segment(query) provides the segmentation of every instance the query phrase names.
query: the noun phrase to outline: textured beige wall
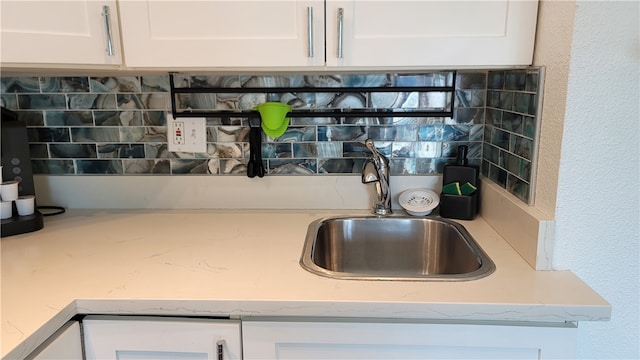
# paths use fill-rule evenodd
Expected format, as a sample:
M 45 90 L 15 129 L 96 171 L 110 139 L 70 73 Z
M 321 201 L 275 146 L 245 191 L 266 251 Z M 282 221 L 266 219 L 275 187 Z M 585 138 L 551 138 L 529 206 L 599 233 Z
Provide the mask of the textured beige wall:
M 553 218 L 555 213 L 562 138 L 567 96 L 567 92 L 576 5 L 575 1 L 542 0 L 539 4 L 539 11 L 533 65 L 546 67 L 542 116 L 536 184 L 535 207 L 542 212 Z

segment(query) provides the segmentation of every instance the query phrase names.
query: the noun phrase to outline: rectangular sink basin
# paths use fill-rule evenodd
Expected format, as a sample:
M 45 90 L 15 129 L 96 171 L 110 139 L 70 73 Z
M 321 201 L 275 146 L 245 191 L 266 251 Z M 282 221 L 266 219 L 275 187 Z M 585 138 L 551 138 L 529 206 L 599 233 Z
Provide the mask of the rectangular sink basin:
M 450 220 L 439 218 L 391 216 L 393 217 L 363 216 L 361 217 L 335 217 L 319 219 L 309 225 L 300 263 L 304 269 L 318 275 L 334 278 L 372 280 L 455 281 L 477 279 L 488 275 L 495 270 L 495 265 L 462 225 Z

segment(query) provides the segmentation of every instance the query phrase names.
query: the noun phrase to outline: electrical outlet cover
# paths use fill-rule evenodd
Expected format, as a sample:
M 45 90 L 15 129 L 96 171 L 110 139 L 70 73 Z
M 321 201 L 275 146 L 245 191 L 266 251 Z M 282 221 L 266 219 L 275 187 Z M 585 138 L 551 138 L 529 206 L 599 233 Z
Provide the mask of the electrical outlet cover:
M 172 152 L 182 152 L 203 153 L 207 153 L 206 137 L 207 139 L 206 128 L 206 118 L 191 118 L 189 117 L 174 119 L 171 113 L 167 113 L 167 132 L 168 150 Z

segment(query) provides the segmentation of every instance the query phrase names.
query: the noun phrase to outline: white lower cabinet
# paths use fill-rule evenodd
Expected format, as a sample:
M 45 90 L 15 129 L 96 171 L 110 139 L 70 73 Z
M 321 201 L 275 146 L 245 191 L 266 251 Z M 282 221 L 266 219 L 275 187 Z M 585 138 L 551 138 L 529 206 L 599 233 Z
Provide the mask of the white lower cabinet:
M 240 321 L 221 319 L 223 320 L 210 319 L 147 317 L 99 317 L 91 316 L 83 319 L 83 328 L 86 360 L 107 360 L 111 359 L 124 360 L 157 360 L 238 359 L 242 358 Z
M 78 321 L 69 321 L 46 341 L 27 358 L 31 360 L 83 360 L 82 351 L 81 333 L 80 326 Z
M 366 322 L 291 322 L 269 321 L 242 321 L 244 359 L 555 359 L 559 358 L 566 359 L 575 357 L 575 341 L 576 327 L 572 324 L 553 326 L 473 325 L 465 324 L 402 323 Z

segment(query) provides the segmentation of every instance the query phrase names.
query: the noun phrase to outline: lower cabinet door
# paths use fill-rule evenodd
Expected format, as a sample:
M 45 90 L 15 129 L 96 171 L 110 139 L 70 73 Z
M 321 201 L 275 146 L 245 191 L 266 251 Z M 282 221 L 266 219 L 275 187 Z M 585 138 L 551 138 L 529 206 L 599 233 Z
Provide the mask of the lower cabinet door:
M 241 359 L 242 355 L 240 327 L 240 322 L 233 320 L 224 320 L 177 318 L 133 317 L 86 317 L 83 321 L 84 336 L 86 359 L 106 360 L 110 359 L 125 360 L 156 360 Z
M 530 359 L 561 358 L 565 359 L 574 357 L 575 335 L 575 327 L 550 327 L 452 324 L 396 323 L 305 322 L 242 321 L 244 359 Z

